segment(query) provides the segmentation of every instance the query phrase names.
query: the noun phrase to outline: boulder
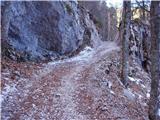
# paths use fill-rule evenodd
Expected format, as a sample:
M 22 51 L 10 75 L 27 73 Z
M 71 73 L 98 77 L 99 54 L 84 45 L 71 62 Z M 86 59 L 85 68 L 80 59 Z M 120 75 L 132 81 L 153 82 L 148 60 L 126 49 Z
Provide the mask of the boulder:
M 16 50 L 19 51 L 25 52 L 30 55 L 29 59 L 38 59 L 50 56 L 55 56 L 55 54 L 60 55 L 64 55 L 75 51 L 83 46 L 88 45 L 93 45 L 91 46 L 97 45 L 100 41 L 100 39 L 96 28 L 85 9 L 83 9 L 79 6 L 77 2 L 47 1 L 14 1 L 6 2 L 6 1 L 1 3 L 2 13 L 2 45 L 5 49 L 5 45 L 3 46 L 6 42 Z

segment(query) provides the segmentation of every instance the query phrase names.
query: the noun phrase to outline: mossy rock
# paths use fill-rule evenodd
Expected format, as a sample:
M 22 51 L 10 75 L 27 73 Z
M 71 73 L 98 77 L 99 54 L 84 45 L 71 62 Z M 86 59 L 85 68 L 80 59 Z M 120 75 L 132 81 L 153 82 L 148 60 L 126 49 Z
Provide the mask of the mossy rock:
M 71 9 L 70 5 L 66 4 L 66 6 L 65 6 L 68 13 L 71 14 L 73 13 L 72 8 Z

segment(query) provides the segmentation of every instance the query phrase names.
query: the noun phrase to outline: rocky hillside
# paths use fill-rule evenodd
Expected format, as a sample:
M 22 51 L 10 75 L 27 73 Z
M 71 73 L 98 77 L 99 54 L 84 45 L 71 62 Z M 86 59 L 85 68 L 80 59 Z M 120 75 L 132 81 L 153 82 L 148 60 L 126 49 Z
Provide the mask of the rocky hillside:
M 151 63 L 150 59 L 151 57 L 150 51 L 151 49 L 151 40 L 150 25 L 147 21 L 145 22 L 141 21 L 143 20 L 137 19 L 135 19 L 131 21 L 131 25 L 130 30 L 131 32 L 129 40 L 129 55 L 132 60 L 132 62 L 134 62 L 138 63 L 141 67 L 142 68 L 147 72 L 151 71 L 150 70 L 150 67 L 149 67 Z M 123 29 L 121 25 L 123 24 L 120 24 L 119 29 L 119 35 L 117 35 L 116 41 L 114 42 L 116 42 L 121 46 L 122 46 L 121 41 L 122 43 L 121 38 L 122 37 L 121 34 Z
M 149 69 L 150 63 L 150 57 L 151 43 L 151 39 L 150 28 L 149 24 L 143 22 L 139 20 L 134 20 L 133 22 L 132 20 L 131 33 L 131 37 L 129 46 L 130 50 L 130 55 L 132 56 L 133 60 L 135 60 L 140 65 L 148 72 L 151 70 Z
M 112 7 L 110 8 L 106 7 L 106 3 L 98 1 L 91 2 L 77 1 L 37 1 L 3 1 L 1 4 L 2 23 L 1 27 L 2 31 L 1 37 L 2 49 L 2 59 L 1 64 L 2 68 L 1 73 L 1 94 L 0 96 L 2 119 L 5 120 L 11 119 L 16 120 L 44 120 L 121 120 L 149 120 L 148 115 L 148 105 L 150 97 L 150 87 L 151 83 L 150 66 L 150 52 L 151 43 L 150 28 L 149 24 L 143 22 L 139 19 L 132 20 L 130 28 L 131 32 L 130 37 L 127 39 L 129 55 L 128 60 L 127 86 L 124 86 L 121 81 L 122 59 L 122 38 L 121 34 L 124 28 L 120 25 L 118 31 L 117 24 L 116 9 Z
M 89 14 L 85 9 L 80 7 L 77 2 L 54 2 L 50 1 L 46 2 L 21 2 L 1 2 L 2 14 L 2 55 L 10 58 L 16 60 L 29 60 L 46 59 L 50 59 L 59 55 L 71 54 L 76 51 L 77 51 L 87 45 L 96 46 L 100 41 L 99 36 L 95 26 L 90 18 Z
M 41 120 L 43 119 L 48 120 L 121 120 L 148 120 L 148 105 L 150 85 L 150 78 L 148 74 L 137 64 L 131 61 L 130 65 L 129 84 L 128 88 L 126 89 L 121 82 L 119 72 L 121 64 L 120 63 L 120 50 L 118 46 L 114 43 L 105 42 L 96 49 L 89 47 L 87 47 L 76 56 L 68 59 L 62 60 L 46 63 L 36 64 L 24 62 L 22 63 L 13 63 L 13 61 L 3 63 L 2 76 L 2 91 L 0 99 L 2 104 L 2 120 L 11 119 L 16 120 L 27 119 L 32 120 L 36 119 Z

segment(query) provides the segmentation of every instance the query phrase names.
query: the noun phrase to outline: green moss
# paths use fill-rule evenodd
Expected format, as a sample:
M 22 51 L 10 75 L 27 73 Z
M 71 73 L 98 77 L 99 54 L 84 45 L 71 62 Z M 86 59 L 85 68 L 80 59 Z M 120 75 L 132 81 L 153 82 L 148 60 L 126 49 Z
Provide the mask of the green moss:
M 73 12 L 71 7 L 67 4 L 65 5 L 67 6 L 65 6 L 68 13 L 71 14 Z

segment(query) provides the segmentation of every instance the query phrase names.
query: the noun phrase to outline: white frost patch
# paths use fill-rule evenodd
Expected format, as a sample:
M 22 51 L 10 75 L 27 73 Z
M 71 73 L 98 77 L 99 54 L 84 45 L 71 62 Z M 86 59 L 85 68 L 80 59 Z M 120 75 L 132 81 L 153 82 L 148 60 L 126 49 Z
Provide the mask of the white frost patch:
M 96 48 L 92 48 L 88 46 L 83 49 L 79 54 L 73 57 L 68 59 L 56 61 L 50 62 L 49 61 L 48 65 L 55 65 L 64 63 L 69 62 L 75 62 L 73 61 L 80 62 L 86 62 L 90 61 L 90 58 L 91 60 L 93 56 L 97 57 L 98 60 L 100 58 L 107 53 L 112 51 L 113 50 L 119 50 L 119 48 L 115 43 L 111 42 L 103 42 L 101 46 L 100 44 L 100 46 Z M 96 60 L 96 58 L 95 58 L 92 60 Z
M 10 80 L 10 79 L 6 77 L 7 78 L 2 78 L 5 80 Z
M 15 84 L 10 86 L 8 85 L 6 85 L 6 86 L 2 92 L 0 98 L 0 102 L 1 102 L 6 98 L 8 94 L 17 90 L 15 86 L 17 86 Z
M 112 82 L 108 81 L 108 86 L 111 90 L 112 84 Z
M 57 60 L 59 61 L 49 62 L 48 65 L 54 65 L 62 63 L 64 63 L 65 60 Z
M 148 92 L 146 95 L 147 98 L 150 98 L 150 94 Z
M 0 73 L 3 75 L 10 75 L 10 72 L 7 71 L 7 72 Z
M 92 48 L 88 46 L 86 48 L 85 47 L 83 51 L 82 51 L 76 56 L 68 59 L 62 60 L 51 62 L 48 63 L 48 65 L 55 65 L 64 63 L 68 62 L 81 61 L 87 61 L 88 60 L 93 56 L 94 52 L 93 48 Z
M 146 88 L 146 86 L 142 84 L 141 85 L 142 88 Z
M 138 97 L 139 99 L 143 98 L 143 96 L 139 94 Z
M 110 90 L 111 95 L 112 94 L 115 94 L 114 91 Z
M 132 92 L 130 89 L 124 89 L 124 91 L 123 91 L 125 96 L 129 99 L 132 100 L 136 99 L 135 98 L 135 94 L 133 93 Z
M 141 80 L 142 79 L 136 79 L 136 83 L 139 84 Z
M 85 48 L 84 49 L 84 50 L 80 52 L 80 54 L 79 55 L 74 57 L 69 60 L 70 61 L 77 61 L 86 60 L 90 60 L 88 59 L 92 57 L 94 52 L 93 48 L 92 48 L 88 46 Z
M 83 51 L 80 52 L 81 55 L 82 53 L 82 55 L 89 51 L 92 51 L 94 49 L 88 46 L 86 47 L 85 47 Z
M 134 92 L 135 96 L 137 96 L 140 101 L 143 97 L 141 94 L 135 92 L 135 94 Z
M 143 102 L 144 103 L 140 103 L 142 104 L 140 105 L 147 106 L 147 104 Z
M 142 80 L 137 78 L 133 78 L 128 76 L 129 80 L 135 82 L 137 83 L 135 84 L 140 84 L 140 80 L 141 82 Z
M 135 82 L 133 81 L 137 81 L 133 78 L 128 76 L 129 80 Z

